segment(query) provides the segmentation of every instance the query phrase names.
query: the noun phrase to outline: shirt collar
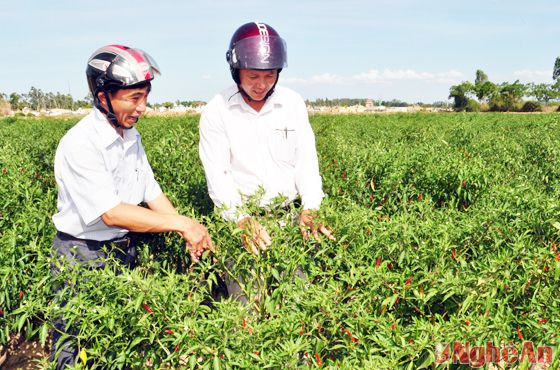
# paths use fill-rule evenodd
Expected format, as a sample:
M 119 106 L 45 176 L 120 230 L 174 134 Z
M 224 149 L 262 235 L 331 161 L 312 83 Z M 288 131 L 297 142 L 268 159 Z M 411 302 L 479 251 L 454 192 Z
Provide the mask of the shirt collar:
M 272 110 L 274 106 L 282 106 L 284 101 L 276 88 L 272 95 L 268 97 L 266 102 L 260 112 L 255 112 L 245 101 L 239 91 L 237 86 L 236 86 L 227 92 L 229 93 L 225 96 L 227 107 L 231 108 L 235 106 L 240 106 L 243 110 L 257 114 L 262 114 Z
M 128 147 L 135 143 L 138 139 L 140 135 L 135 127 L 124 131 L 124 137 L 121 138 L 114 128 L 109 122 L 103 113 L 100 112 L 97 108 L 93 108 L 94 122 L 94 127 L 101 139 L 101 144 L 106 148 L 113 144 L 116 140 L 122 140 L 125 144 L 126 147 Z

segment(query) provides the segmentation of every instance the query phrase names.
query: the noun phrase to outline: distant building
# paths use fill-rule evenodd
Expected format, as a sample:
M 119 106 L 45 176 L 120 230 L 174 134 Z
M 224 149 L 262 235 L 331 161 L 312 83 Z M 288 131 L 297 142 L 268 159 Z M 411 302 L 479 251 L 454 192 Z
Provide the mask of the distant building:
M 365 108 L 368 109 L 372 109 L 374 106 L 374 101 L 371 99 L 367 99 L 365 104 Z

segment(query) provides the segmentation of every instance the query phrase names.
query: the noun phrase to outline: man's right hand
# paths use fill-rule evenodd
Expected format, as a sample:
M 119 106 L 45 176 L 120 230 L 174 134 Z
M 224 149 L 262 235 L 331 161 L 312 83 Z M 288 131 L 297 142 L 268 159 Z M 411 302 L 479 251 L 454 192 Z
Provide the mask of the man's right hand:
M 179 232 L 182 238 L 186 241 L 186 245 L 189 251 L 192 262 L 198 262 L 199 259 L 206 250 L 214 251 L 214 249 L 211 238 L 206 227 L 197 222 L 196 220 L 183 216 L 185 219 L 185 228 Z
M 237 223 L 238 227 L 243 230 L 242 237 L 241 235 L 242 242 L 245 248 L 256 255 L 259 255 L 260 251 L 265 251 L 271 244 L 272 240 L 265 228 L 259 223 L 251 217 L 245 217 Z

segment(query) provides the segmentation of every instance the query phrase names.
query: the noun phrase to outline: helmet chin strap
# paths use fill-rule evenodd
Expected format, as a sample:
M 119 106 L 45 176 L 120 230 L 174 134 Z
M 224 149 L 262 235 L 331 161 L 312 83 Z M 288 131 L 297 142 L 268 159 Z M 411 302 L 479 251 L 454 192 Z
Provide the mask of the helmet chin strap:
M 237 84 L 238 89 L 241 94 L 249 101 L 262 102 L 267 100 L 274 92 L 277 83 L 279 78 L 279 73 L 276 78 L 276 80 L 274 84 L 264 97 L 263 99 L 257 100 L 251 98 L 249 94 L 242 88 L 240 83 Z
M 108 110 L 103 107 L 100 103 L 98 99 L 96 99 L 96 103 L 95 105 L 107 118 L 110 124 L 116 129 L 121 128 L 119 129 L 127 130 L 133 128 L 131 127 L 126 127 L 121 124 L 118 120 L 117 116 L 114 113 L 109 94 L 106 90 L 103 90 L 107 104 L 107 105 L 109 109 Z

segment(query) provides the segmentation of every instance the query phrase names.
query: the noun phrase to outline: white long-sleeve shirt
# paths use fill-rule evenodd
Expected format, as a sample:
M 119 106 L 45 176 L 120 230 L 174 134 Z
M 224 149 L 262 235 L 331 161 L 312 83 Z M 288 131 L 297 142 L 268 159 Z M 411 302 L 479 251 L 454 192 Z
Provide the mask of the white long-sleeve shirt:
M 53 218 L 56 229 L 81 239 L 108 240 L 123 236 L 129 231 L 118 227 L 109 227 L 101 219 L 101 215 L 121 203 L 137 204 L 154 200 L 163 192 L 155 179 L 142 145 L 139 132 L 134 128 L 124 131 L 124 137 L 120 137 L 101 112 L 94 108 L 91 113 L 69 130 L 60 141 L 55 155 L 54 168 L 58 190 L 57 211 Z
M 261 186 L 266 191 L 261 200 L 261 207 L 270 204 L 273 198 L 281 194 L 291 201 L 300 195 L 304 209 L 318 209 L 323 198 L 322 183 L 319 171 L 314 135 L 309 122 L 305 104 L 300 95 L 287 88 L 276 86 L 275 91 L 267 100 L 260 112 L 254 111 L 243 99 L 236 85 L 215 96 L 206 106 L 201 114 L 199 152 L 204 168 L 210 196 L 216 206 L 225 208 L 220 215 L 229 220 L 236 220 L 240 219 L 239 207 L 244 203 L 241 194 L 246 196 L 255 194 Z

